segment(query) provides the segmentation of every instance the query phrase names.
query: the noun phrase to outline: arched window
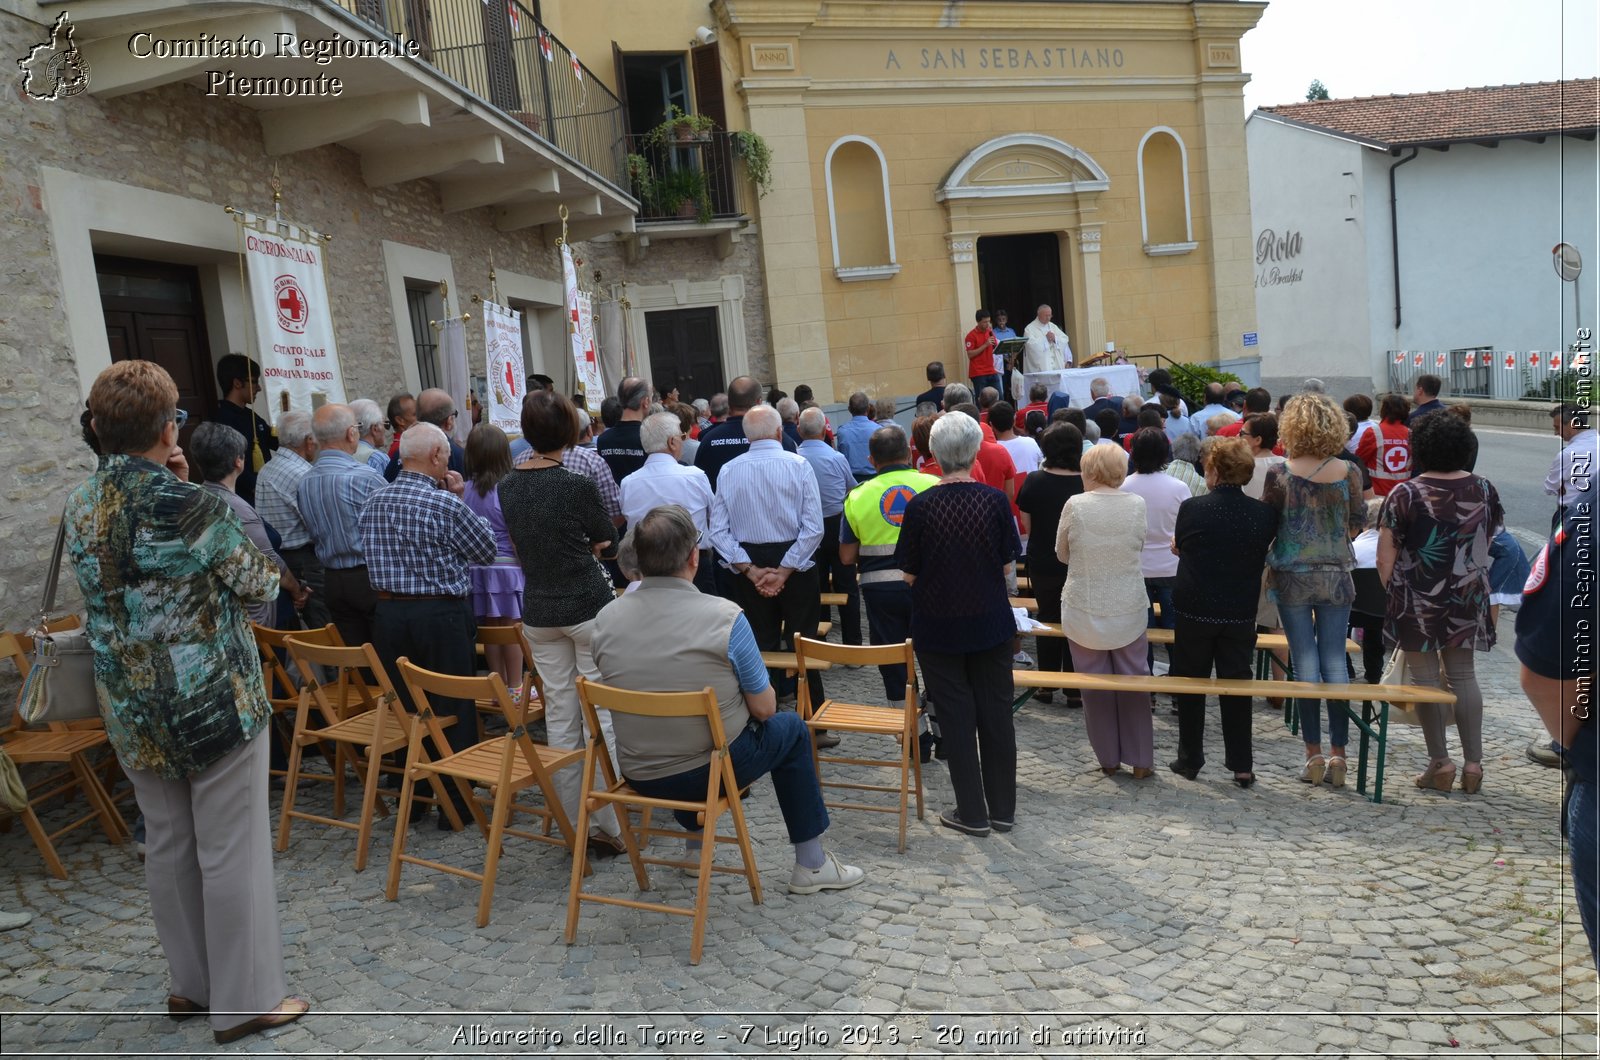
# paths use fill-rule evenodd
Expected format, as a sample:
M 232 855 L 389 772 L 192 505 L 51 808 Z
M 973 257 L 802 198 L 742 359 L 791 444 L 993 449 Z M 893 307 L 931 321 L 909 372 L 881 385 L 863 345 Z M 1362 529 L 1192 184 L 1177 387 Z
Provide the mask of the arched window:
M 844 282 L 891 277 L 900 270 L 895 257 L 894 236 L 887 164 L 879 146 L 862 136 L 844 136 L 834 143 L 825 157 L 825 175 L 835 276 Z
M 1186 150 L 1178 134 L 1168 127 L 1156 127 L 1147 132 L 1139 144 L 1138 159 L 1142 235 L 1145 253 L 1156 256 L 1187 253 L 1197 246 L 1193 239 L 1190 211 Z

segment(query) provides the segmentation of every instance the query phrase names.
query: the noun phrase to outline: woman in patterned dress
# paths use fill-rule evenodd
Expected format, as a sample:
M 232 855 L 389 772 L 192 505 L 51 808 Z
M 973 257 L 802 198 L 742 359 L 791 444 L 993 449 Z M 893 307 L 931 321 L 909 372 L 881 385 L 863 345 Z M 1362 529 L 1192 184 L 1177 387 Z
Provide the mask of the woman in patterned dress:
M 1398 484 L 1387 497 L 1379 518 L 1378 570 L 1389 590 L 1385 628 L 1387 646 L 1405 650 L 1408 670 L 1417 685 L 1438 685 L 1441 665 L 1456 696 L 1455 721 L 1462 747 L 1461 789 L 1469 794 L 1478 791 L 1482 781 L 1482 695 L 1475 676 L 1473 652 L 1491 650 L 1497 635 L 1490 618 L 1490 542 L 1505 516 L 1496 490 L 1490 482 L 1463 469 L 1472 449 L 1470 428 L 1463 420 L 1446 414 L 1420 417 L 1411 431 L 1411 450 L 1426 472 Z M 1448 752 L 1442 706 L 1434 704 L 1417 705 L 1430 759 L 1427 769 L 1415 779 L 1418 787 L 1449 791 L 1458 771 Z

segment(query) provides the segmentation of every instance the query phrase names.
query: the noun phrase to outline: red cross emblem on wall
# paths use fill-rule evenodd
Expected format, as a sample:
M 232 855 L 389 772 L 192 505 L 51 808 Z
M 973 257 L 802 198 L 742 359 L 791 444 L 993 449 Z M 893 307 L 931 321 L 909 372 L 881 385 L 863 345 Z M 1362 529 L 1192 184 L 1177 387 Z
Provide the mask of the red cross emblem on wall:
M 276 278 L 274 285 L 275 302 L 278 325 L 283 331 L 300 334 L 305 332 L 309 316 L 309 305 L 301 288 L 293 276 L 285 274 Z

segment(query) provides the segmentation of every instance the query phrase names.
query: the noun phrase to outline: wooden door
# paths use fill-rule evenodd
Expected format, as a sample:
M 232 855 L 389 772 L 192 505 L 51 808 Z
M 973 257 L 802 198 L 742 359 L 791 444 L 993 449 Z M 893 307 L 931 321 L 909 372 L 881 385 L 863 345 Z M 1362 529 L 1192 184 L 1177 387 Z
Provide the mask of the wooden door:
M 725 388 L 717 311 L 713 306 L 687 309 L 647 312 L 646 317 L 646 335 L 649 349 L 651 380 L 657 390 L 664 394 L 676 387 L 683 401 L 709 397 Z
M 213 417 L 219 398 L 207 339 L 197 270 L 189 266 L 97 256 L 96 265 L 112 362 L 139 358 L 160 364 L 171 376 L 179 391 L 179 405 L 188 412 L 191 426 Z

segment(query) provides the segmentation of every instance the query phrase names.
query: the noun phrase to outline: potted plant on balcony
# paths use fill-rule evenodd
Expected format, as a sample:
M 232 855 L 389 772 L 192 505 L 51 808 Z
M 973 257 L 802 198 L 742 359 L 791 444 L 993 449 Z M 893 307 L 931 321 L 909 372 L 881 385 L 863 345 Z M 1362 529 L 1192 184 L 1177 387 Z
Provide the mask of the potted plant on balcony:
M 764 138 L 755 132 L 744 130 L 739 130 L 731 133 L 733 152 L 745 162 L 747 174 L 756 187 L 759 196 L 764 196 L 767 192 L 771 177 L 771 150 Z
M 713 215 L 711 189 L 704 172 L 691 166 L 670 169 L 651 180 L 645 192 L 645 202 L 658 215 L 675 215 L 686 220 L 695 220 L 703 224 L 712 220 Z
M 715 121 L 708 115 L 687 113 L 675 105 L 668 105 L 666 118 L 646 134 L 643 141 L 646 147 L 658 147 L 669 144 L 679 144 L 705 141 L 710 139 L 711 133 L 715 128 Z

